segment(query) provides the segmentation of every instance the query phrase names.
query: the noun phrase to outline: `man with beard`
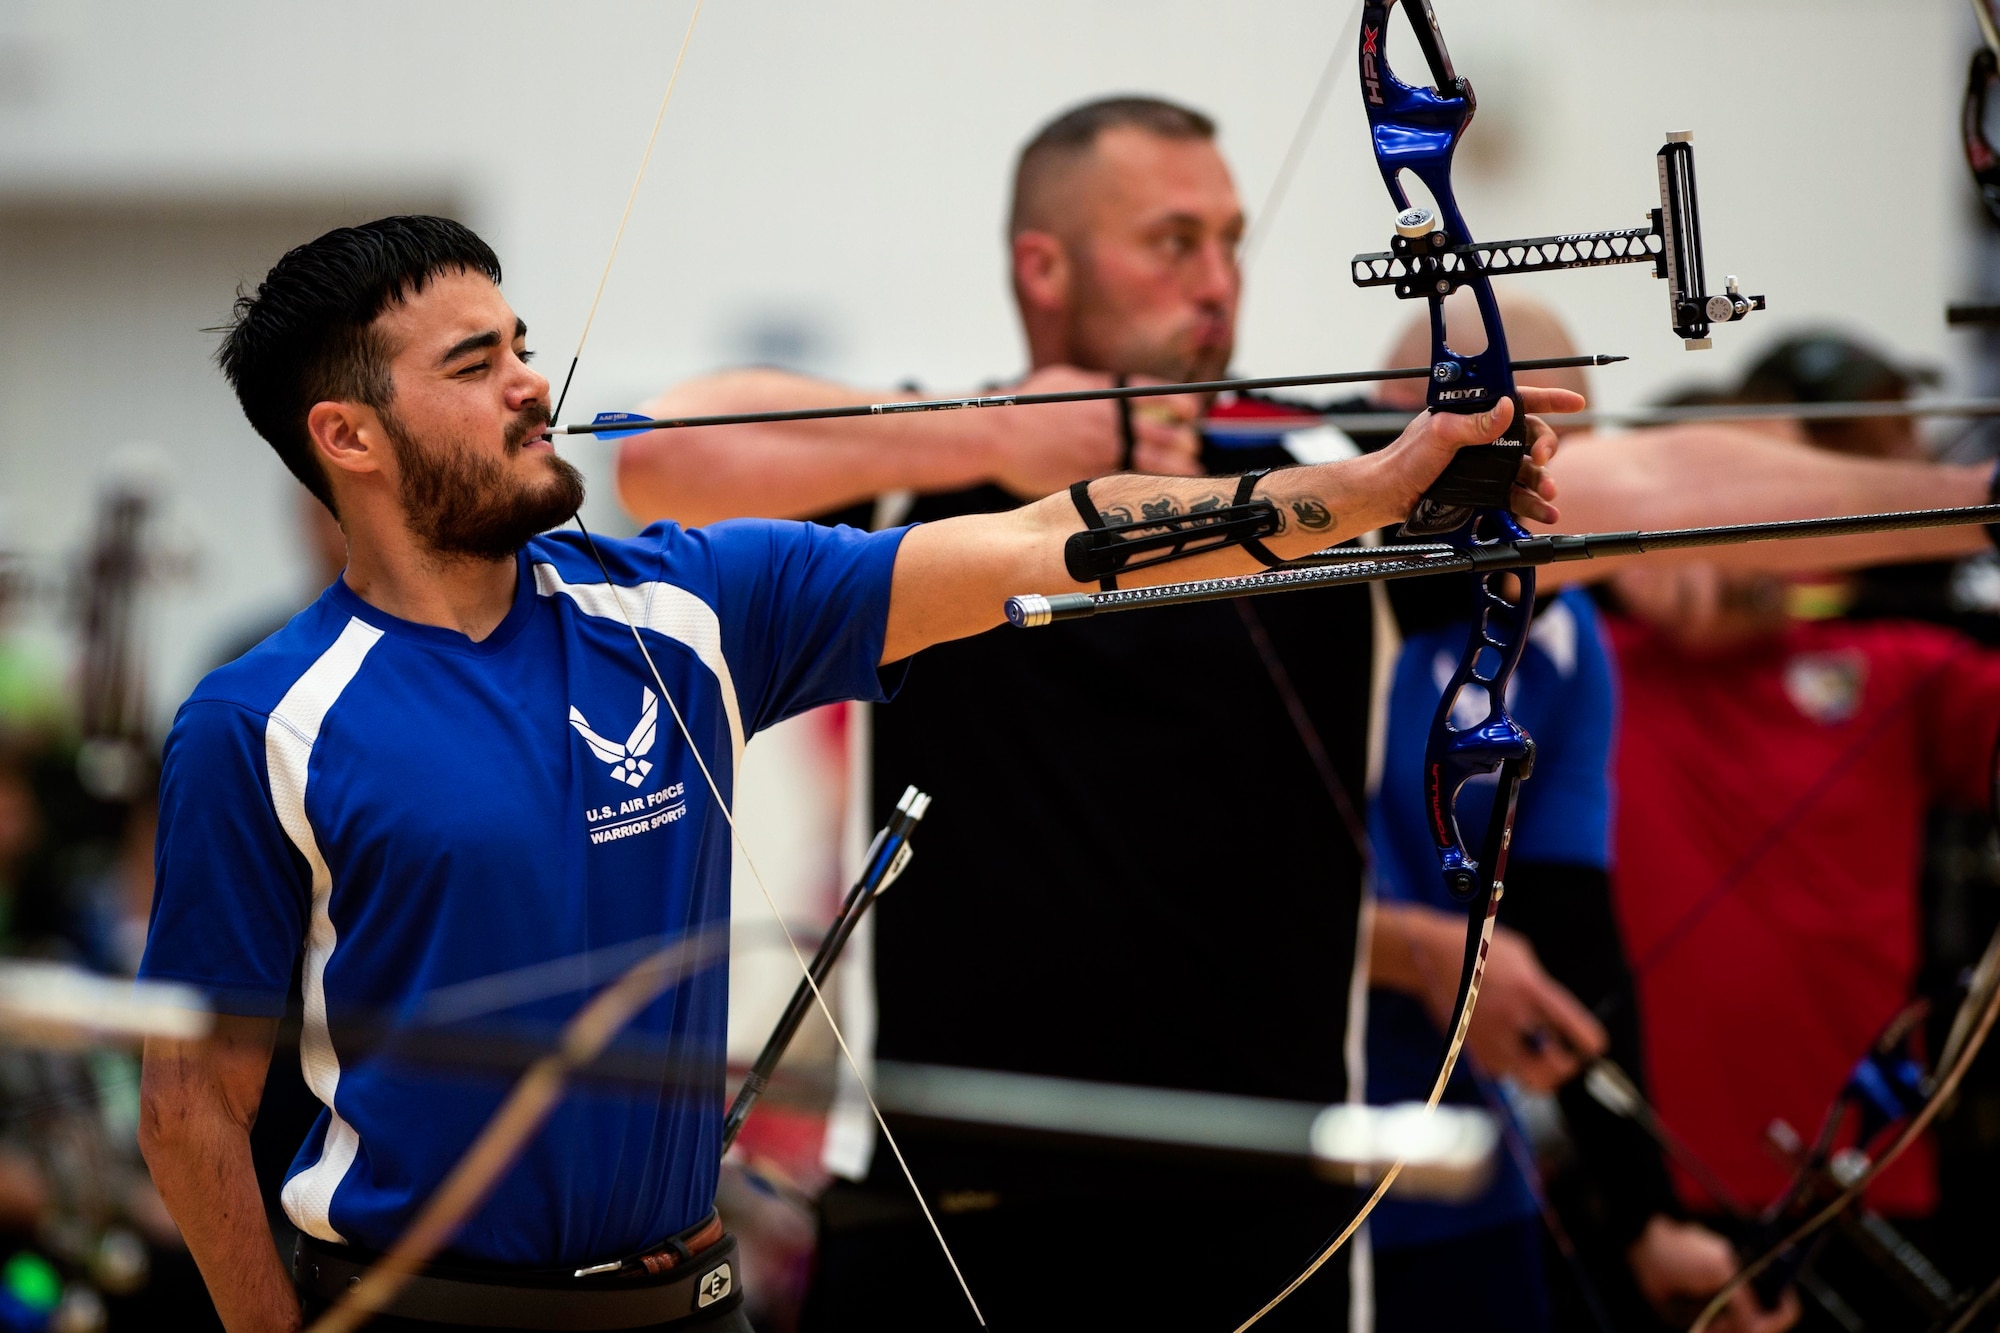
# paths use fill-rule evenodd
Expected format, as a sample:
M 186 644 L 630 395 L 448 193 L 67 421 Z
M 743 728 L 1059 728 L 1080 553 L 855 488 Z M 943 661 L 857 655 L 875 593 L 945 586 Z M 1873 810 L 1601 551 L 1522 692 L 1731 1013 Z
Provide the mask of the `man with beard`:
M 1349 1094 L 1350 1004 L 1364 871 L 1371 595 L 1335 589 L 1059 625 L 1030 636 L 990 635 L 927 654 L 894 704 L 873 711 L 873 800 L 878 814 L 912 781 L 935 796 L 918 860 L 876 912 L 872 984 L 861 997 L 879 1008 L 878 1055 L 899 1060 L 1324 1102 Z M 1344 1193 L 1265 1172 L 1164 1166 L 1126 1155 L 1017 1148 L 916 1125 L 898 1133 L 920 1181 L 941 1193 L 946 1231 L 989 1305 L 1043 1326 L 1230 1326 L 1269 1295 L 1346 1219 Z M 1031 365 L 1020 392 L 1107 385 L 1119 376 L 1176 381 L 1217 377 L 1230 363 L 1241 284 L 1242 211 L 1208 117 L 1165 101 L 1125 96 L 1076 107 L 1039 130 L 1018 159 L 1009 225 L 1013 285 Z M 911 518 L 1003 513 L 1054 488 L 1115 469 L 1223 473 L 1352 454 L 1354 446 L 1301 413 L 1266 401 L 1168 398 L 1123 413 L 1109 403 L 652 433 L 621 446 L 620 497 L 637 516 L 700 523 L 735 515 L 812 516 L 915 491 Z M 1987 477 L 1971 469 L 1863 468 L 1738 431 L 1677 431 L 1550 464 L 1601 529 L 1981 502 Z M 819 1265 L 808 1317 L 836 1329 L 866 1318 L 882 1281 L 946 1292 L 951 1279 L 868 1126 L 836 1106 L 826 1161 L 842 1177 L 821 1200 Z M 754 368 L 688 381 L 648 404 L 659 415 L 744 412 L 875 401 L 891 395 Z M 1339 1328 L 1348 1300 L 1332 1264 L 1265 1323 Z M 1487 980 L 1485 1013 L 1537 1023 L 1547 979 L 1506 969 Z M 1088 1248 L 1094 1280 L 1076 1283 L 1031 1257 L 1056 1239 Z M 1984 539 L 1973 530 L 1858 540 L 1969 549 Z M 1786 560 L 1791 552 L 1772 546 L 1728 551 L 1723 559 Z M 1525 1052 L 1527 1043 L 1484 1032 L 1474 1023 L 1482 1048 Z
M 880 699 L 911 652 L 995 626 L 1008 592 L 1070 586 L 1062 547 L 1085 523 L 1079 510 L 1228 503 L 1213 481 L 1123 477 L 1009 512 L 878 533 L 754 520 L 689 533 L 663 524 L 628 542 L 539 534 L 574 515 L 583 494 L 578 474 L 551 453 L 547 381 L 528 366 L 524 326 L 501 296 L 493 252 L 459 223 L 417 216 L 337 230 L 289 253 L 239 306 L 219 358 L 252 425 L 340 520 L 349 548 L 344 575 L 284 629 L 204 680 L 179 714 L 164 751 L 156 897 L 142 975 L 200 986 L 220 1015 L 211 1040 L 148 1044 L 141 1146 L 230 1329 L 294 1329 L 303 1308 L 263 1223 L 248 1141 L 295 959 L 303 952 L 302 1071 L 326 1109 L 295 1159 L 282 1204 L 303 1235 L 292 1269 L 308 1312 L 345 1292 L 350 1277 L 399 1237 L 501 1103 L 506 1077 L 468 1067 L 446 1070 L 358 1044 L 367 1024 L 420 1029 L 428 1049 L 475 1053 L 554 1033 L 628 963 L 671 940 L 698 942 L 726 924 L 731 840 L 724 809 L 746 737 L 791 713 L 836 699 Z M 734 1251 L 712 1209 L 718 1167 L 726 990 L 722 967 L 707 966 L 645 1008 L 632 1025 L 647 1078 L 574 1091 L 378 1327 L 523 1327 L 580 1328 L 749 1328 L 723 1263 Z M 1287 558 L 1403 516 L 1460 444 L 1495 438 L 1508 413 L 1426 422 L 1381 457 L 1246 481 L 1282 518 L 1270 553 Z M 1518 496 L 1524 514 L 1554 515 L 1538 471 L 1554 444 L 1543 429 Z M 1250 553 L 1227 549 L 1175 568 L 1198 576 L 1255 570 Z M 1580 400 L 1552 393 L 1528 405 L 1560 410 Z

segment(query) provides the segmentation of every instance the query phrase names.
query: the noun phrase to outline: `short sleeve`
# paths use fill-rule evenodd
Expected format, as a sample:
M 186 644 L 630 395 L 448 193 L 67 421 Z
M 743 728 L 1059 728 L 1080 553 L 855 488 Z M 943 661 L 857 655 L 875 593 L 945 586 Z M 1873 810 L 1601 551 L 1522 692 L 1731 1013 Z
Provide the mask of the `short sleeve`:
M 749 731 L 754 732 L 812 707 L 843 700 L 881 701 L 891 692 L 901 668 L 885 673 L 877 670 L 885 640 L 894 563 L 906 527 L 872 534 L 855 528 L 763 520 L 733 520 L 703 530 L 712 548 L 718 587 L 718 617 Z
M 265 718 L 234 703 L 199 699 L 183 707 L 166 742 L 162 768 L 155 893 L 140 977 L 186 983 L 205 991 L 218 1011 L 240 1015 L 277 1016 L 284 1010 L 308 910 L 310 886 L 303 862 L 288 842 L 268 796 L 264 750 Z

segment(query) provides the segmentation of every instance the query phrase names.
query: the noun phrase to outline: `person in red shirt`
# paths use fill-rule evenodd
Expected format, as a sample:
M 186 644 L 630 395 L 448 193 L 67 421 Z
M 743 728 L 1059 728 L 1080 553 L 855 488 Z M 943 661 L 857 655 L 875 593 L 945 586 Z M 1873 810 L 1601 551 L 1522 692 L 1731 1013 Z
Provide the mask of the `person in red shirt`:
M 1767 1127 L 1780 1118 L 1810 1136 L 1875 1036 L 1911 997 L 1920 958 L 1919 876 L 1926 811 L 1943 804 L 1977 806 L 1986 799 L 2000 735 L 2000 655 L 1950 630 L 1907 621 L 1796 620 L 1783 582 L 1693 567 L 1626 570 L 1614 585 L 1625 614 L 1609 618 L 1622 683 L 1622 722 L 1616 754 L 1615 903 L 1637 984 L 1648 1078 L 1661 1119 L 1741 1198 L 1758 1207 L 1782 1192 L 1790 1172 L 1766 1144 Z M 1921 1143 L 1871 1188 L 1870 1204 L 1890 1216 L 1923 1216 L 1936 1205 L 1934 1158 Z M 1684 1175 L 1676 1183 L 1691 1208 L 1714 1207 L 1700 1186 Z

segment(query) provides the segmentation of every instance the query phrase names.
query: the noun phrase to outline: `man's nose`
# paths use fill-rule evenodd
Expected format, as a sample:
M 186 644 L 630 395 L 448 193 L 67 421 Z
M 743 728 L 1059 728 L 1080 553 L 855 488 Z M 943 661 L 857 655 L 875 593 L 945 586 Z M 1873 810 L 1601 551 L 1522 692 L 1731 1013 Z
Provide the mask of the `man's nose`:
M 1240 272 L 1234 248 L 1220 239 L 1211 239 L 1199 248 L 1190 278 L 1189 295 L 1196 300 L 1215 305 L 1227 305 L 1234 300 L 1240 285 Z
M 510 409 L 517 410 L 532 402 L 549 400 L 550 380 L 524 362 L 518 364 L 516 373 L 508 385 L 507 403 Z

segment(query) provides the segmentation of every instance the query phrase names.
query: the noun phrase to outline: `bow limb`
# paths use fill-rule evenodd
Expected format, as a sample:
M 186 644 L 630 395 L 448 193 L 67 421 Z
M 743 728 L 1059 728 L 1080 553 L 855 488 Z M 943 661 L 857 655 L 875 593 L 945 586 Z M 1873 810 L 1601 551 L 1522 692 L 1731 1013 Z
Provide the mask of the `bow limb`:
M 470 1213 L 484 1201 L 560 1101 L 571 1073 L 593 1061 L 628 1023 L 658 996 L 702 968 L 727 959 L 729 944 L 727 927 L 685 937 L 646 955 L 598 993 L 566 1023 L 552 1049 L 525 1072 L 403 1233 L 349 1290 L 311 1326 L 307 1333 L 350 1333 L 387 1308 L 408 1280 L 451 1240 Z
M 1465 955 L 1451 1019 L 1447 1023 L 1450 1038 L 1425 1105 L 1426 1115 L 1438 1108 L 1468 1037 L 1492 943 L 1503 886 L 1507 848 L 1521 773 L 1516 765 L 1509 765 L 1502 771 L 1494 818 L 1482 861 L 1493 869 L 1469 916 Z M 1234 1331 L 1245 1333 L 1310 1280 L 1357 1232 L 1398 1179 L 1408 1160 L 1400 1157 L 1385 1170 L 1371 1193 L 1347 1224 L 1294 1279 Z
M 1866 1190 L 1920 1138 L 1951 1099 L 1991 1033 L 2000 1012 L 2000 986 L 1984 994 L 1968 995 L 1966 1005 L 1975 1015 L 1969 1034 L 1951 1067 L 1945 1071 L 1931 1095 L 1881 1155 L 1843 1191 L 1821 1209 L 1754 1260 L 1746 1264 L 1715 1295 L 1690 1327 L 1688 1333 L 1702 1333 L 1724 1312 L 1736 1294 L 1779 1261 L 1783 1255 L 1831 1223 L 1864 1194 Z
M 1658 159 L 1663 201 L 1650 229 L 1478 244 L 1460 210 L 1451 179 L 1454 154 L 1477 109 L 1472 83 L 1455 69 L 1431 0 L 1364 0 L 1359 31 L 1359 81 L 1377 167 L 1399 214 L 1390 252 L 1356 257 L 1353 276 L 1359 285 L 1393 285 L 1400 297 L 1425 300 L 1429 307 L 1432 363 L 1426 405 L 1434 413 L 1471 414 L 1493 410 L 1504 398 L 1514 409 L 1498 439 L 1459 450 L 1418 503 L 1403 532 L 1444 544 L 1401 562 L 1403 574 L 1461 568 L 1472 575 L 1472 627 L 1464 653 L 1442 696 L 1425 749 L 1425 807 L 1447 890 L 1469 906 L 1467 951 L 1450 1038 L 1428 1105 L 1442 1098 L 1469 1026 L 1500 897 L 1519 784 L 1533 768 L 1534 740 L 1508 713 L 1507 689 L 1526 646 L 1534 608 L 1536 559 L 1511 559 L 1548 541 L 1529 537 L 1512 516 L 1513 491 L 1529 452 L 1529 428 L 1489 272 L 1529 272 L 1648 261 L 1669 284 L 1672 325 L 1690 348 L 1706 347 L 1711 323 L 1734 321 L 1764 307 L 1763 297 L 1744 297 L 1731 279 L 1726 296 L 1705 293 L 1690 135 L 1673 135 Z M 1473 779 L 1498 774 L 1499 788 L 1478 860 L 1469 856 L 1456 814 L 1459 796 Z M 1387 59 L 1388 23 L 1399 6 L 1408 19 L 1431 84 L 1413 85 L 1399 78 Z M 1484 338 L 1480 351 L 1466 354 L 1450 345 L 1444 301 L 1459 287 L 1472 290 Z M 1348 1225 L 1297 1279 L 1241 1327 L 1247 1329 L 1298 1288 L 1359 1228 L 1395 1179 L 1393 1168 Z M 1009 617 L 1019 624 L 1046 622 L 1055 608 L 1043 598 L 1039 607 L 1009 604 Z M 1430 206 L 1417 205 L 1408 192 L 1410 179 L 1428 190 Z
M 1483 351 L 1467 357 L 1447 342 L 1444 301 L 1449 285 L 1429 295 L 1432 336 L 1429 408 L 1461 415 L 1488 410 L 1504 397 L 1515 404 L 1509 427 L 1496 442 L 1462 449 L 1426 494 L 1405 530 L 1412 536 L 1436 536 L 1473 564 L 1473 628 L 1458 668 L 1442 694 L 1425 750 L 1426 804 L 1446 886 L 1454 897 L 1469 903 L 1465 954 L 1445 1051 L 1425 1105 L 1427 1114 L 1441 1102 L 1470 1029 L 1496 921 L 1520 782 L 1532 768 L 1533 741 L 1506 711 L 1506 688 L 1525 648 L 1535 598 L 1533 573 L 1523 572 L 1511 587 L 1499 572 L 1476 572 L 1478 553 L 1490 545 L 1527 539 L 1507 511 L 1519 465 L 1527 452 L 1527 420 L 1515 388 L 1504 326 L 1487 276 L 1474 268 L 1464 285 L 1472 286 L 1487 339 Z M 1475 107 L 1470 83 L 1456 74 L 1428 0 L 1402 0 L 1437 87 L 1417 88 L 1398 80 L 1385 57 L 1391 0 L 1364 0 L 1359 33 L 1359 76 L 1378 166 L 1390 196 L 1401 210 L 1398 249 L 1424 255 L 1472 240 L 1451 189 L 1451 159 Z M 1405 1163 L 1392 1164 L 1350 1221 L 1296 1277 L 1237 1329 L 1245 1333 L 1313 1277 L 1358 1231 L 1393 1186 Z M 1498 772 L 1499 787 L 1478 860 L 1465 854 L 1456 814 L 1457 797 L 1472 777 Z M 1405 172 L 1422 181 L 1439 211 L 1413 209 L 1403 182 Z M 1459 727 L 1453 720 L 1463 705 L 1477 706 L 1483 694 L 1486 717 L 1474 727 Z

